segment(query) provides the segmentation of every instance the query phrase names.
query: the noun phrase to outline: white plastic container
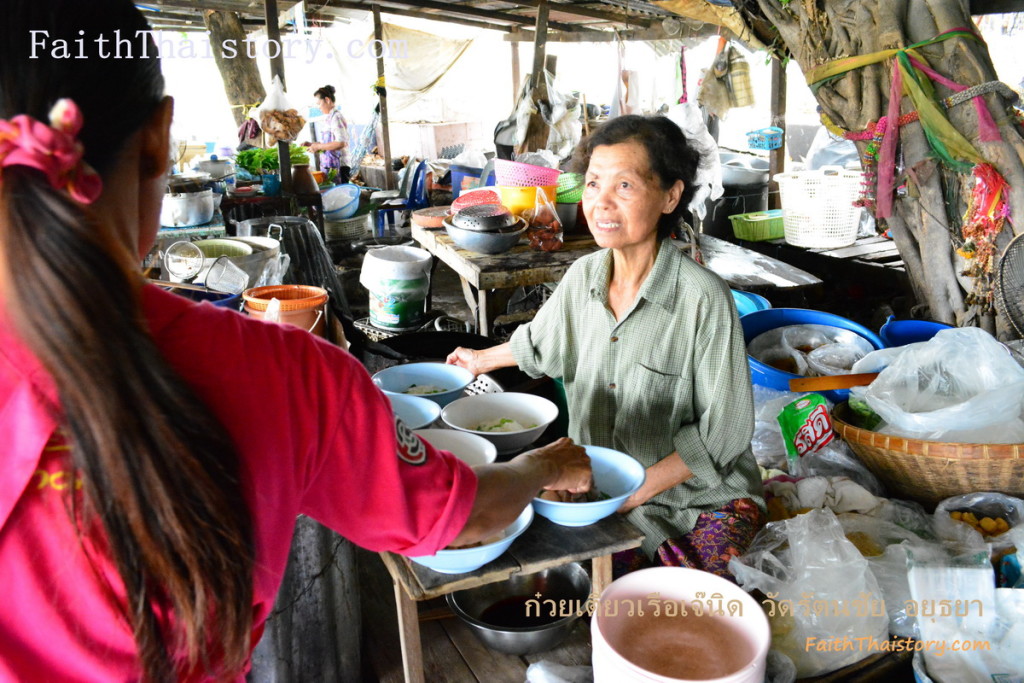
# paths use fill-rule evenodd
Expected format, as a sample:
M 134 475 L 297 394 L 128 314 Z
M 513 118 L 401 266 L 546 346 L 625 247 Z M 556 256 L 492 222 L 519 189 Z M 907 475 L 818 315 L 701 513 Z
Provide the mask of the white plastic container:
M 359 281 L 369 292 L 369 317 L 372 324 L 383 329 L 400 330 L 412 329 L 420 323 L 425 312 L 425 300 L 429 291 L 430 253 L 419 248 L 402 246 L 394 246 L 369 250 L 364 258 Z
M 762 683 L 771 639 L 768 620 L 758 603 L 734 583 L 709 573 L 680 567 L 656 567 L 631 573 L 616 580 L 604 590 L 591 623 L 593 668 L 596 683 L 688 683 L 693 680 L 708 683 Z

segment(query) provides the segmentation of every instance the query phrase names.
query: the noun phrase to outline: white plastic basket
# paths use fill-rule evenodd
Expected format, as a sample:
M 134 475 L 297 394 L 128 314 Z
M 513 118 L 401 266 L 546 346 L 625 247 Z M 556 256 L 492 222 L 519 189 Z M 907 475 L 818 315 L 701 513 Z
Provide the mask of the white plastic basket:
M 863 173 L 850 171 L 837 167 L 827 167 L 817 170 L 775 174 L 774 180 L 779 183 L 784 220 L 784 235 L 786 243 L 805 248 L 836 248 L 850 245 L 856 241 L 861 208 L 853 204 L 859 196 Z

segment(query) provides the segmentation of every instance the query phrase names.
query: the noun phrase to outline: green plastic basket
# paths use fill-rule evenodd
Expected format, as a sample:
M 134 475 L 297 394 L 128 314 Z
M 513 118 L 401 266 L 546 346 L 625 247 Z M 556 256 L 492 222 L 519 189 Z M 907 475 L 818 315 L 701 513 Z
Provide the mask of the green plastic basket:
M 562 173 L 558 178 L 556 189 L 556 201 L 559 203 L 577 203 L 581 201 L 584 189 L 584 175 L 577 173 Z
M 780 209 L 733 215 L 729 217 L 733 227 L 733 231 L 736 238 L 749 241 L 763 241 L 783 238 L 785 233 L 783 213 Z

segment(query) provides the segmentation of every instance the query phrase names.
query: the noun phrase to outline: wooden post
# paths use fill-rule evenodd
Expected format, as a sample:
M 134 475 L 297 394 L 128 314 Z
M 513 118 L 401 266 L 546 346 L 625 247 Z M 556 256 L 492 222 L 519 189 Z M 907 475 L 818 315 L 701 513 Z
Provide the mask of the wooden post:
M 270 59 L 271 77 L 279 77 L 282 85 L 286 89 L 283 55 L 283 47 L 281 43 L 276 0 L 264 0 L 267 33 L 269 42 L 277 45 L 276 55 Z M 289 143 L 284 141 L 277 141 L 279 160 L 282 192 L 289 194 L 292 190 L 292 182 L 289 149 Z
M 785 171 L 785 143 L 787 82 L 785 69 L 781 61 L 777 58 L 773 58 L 771 68 L 771 125 L 782 128 L 783 145 L 769 153 L 769 209 L 781 209 L 781 201 L 778 184 L 773 179 L 776 174 Z
M 534 103 L 547 99 L 546 82 L 544 76 L 545 55 L 547 36 L 547 28 L 549 8 L 547 0 L 541 0 L 538 9 L 534 48 L 534 57 L 530 83 Z M 517 155 L 546 147 L 549 132 L 547 124 L 543 119 L 538 108 L 530 117 L 524 138 L 516 149 Z
M 384 190 L 390 190 L 395 188 L 392 178 L 392 161 L 390 143 L 386 93 L 379 94 L 380 118 L 382 129 L 382 140 L 385 169 L 384 178 Z M 380 7 L 377 3 L 373 7 L 375 46 L 383 46 L 382 24 L 380 14 Z M 376 58 L 378 81 L 383 82 L 384 74 L 383 49 L 382 48 Z
M 511 28 L 513 39 L 510 44 L 511 48 L 512 66 L 512 84 L 513 110 L 518 104 L 518 90 L 521 79 L 520 66 L 519 43 L 517 36 L 520 30 L 518 26 Z

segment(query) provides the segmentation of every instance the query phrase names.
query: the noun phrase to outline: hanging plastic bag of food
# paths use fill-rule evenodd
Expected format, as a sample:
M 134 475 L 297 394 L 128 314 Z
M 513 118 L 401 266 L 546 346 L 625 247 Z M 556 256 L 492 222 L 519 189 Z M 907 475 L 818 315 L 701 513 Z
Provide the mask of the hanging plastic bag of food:
M 554 203 L 549 199 L 544 189 L 537 187 L 534 208 L 523 211 L 522 216 L 528 223 L 527 235 L 531 248 L 544 251 L 553 251 L 561 249 L 563 242 L 563 232 Z
M 277 140 L 290 142 L 296 140 L 305 125 L 305 120 L 289 102 L 279 76 L 274 76 L 271 88 L 263 102 L 257 110 L 259 121 L 263 131 Z

